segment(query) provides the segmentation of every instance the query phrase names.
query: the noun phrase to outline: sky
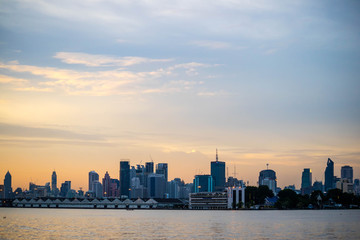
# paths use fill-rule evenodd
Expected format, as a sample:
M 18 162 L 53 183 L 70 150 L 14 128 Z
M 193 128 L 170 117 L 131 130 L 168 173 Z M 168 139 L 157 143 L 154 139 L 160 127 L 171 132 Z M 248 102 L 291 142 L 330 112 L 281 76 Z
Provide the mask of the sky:
M 179 177 L 190 183 L 195 174 L 210 174 L 210 161 L 215 161 L 215 150 L 219 150 L 219 160 L 226 162 L 228 176 L 235 176 L 256 186 L 260 171 L 268 167 L 276 171 L 279 187 L 295 184 L 299 189 L 303 168 L 312 168 L 313 180 L 323 181 L 327 158 L 331 158 L 335 163 L 335 175 L 340 176 L 341 165 L 353 166 L 355 179 L 360 176 L 360 1 L 256 1 L 214 0 L 170 1 L 157 0 L 105 1 L 0 0 L 0 179 L 8 170 L 12 175 L 13 187 L 28 188 L 30 181 L 40 185 L 50 182 L 52 170 L 57 170 L 58 183 L 71 180 L 73 189 L 87 189 L 88 172 L 95 169 L 102 178 L 107 170 L 112 178 L 119 178 L 119 160 L 129 158 L 131 165 L 140 164 L 153 160 L 155 164 L 165 162 L 169 163 L 169 179 Z

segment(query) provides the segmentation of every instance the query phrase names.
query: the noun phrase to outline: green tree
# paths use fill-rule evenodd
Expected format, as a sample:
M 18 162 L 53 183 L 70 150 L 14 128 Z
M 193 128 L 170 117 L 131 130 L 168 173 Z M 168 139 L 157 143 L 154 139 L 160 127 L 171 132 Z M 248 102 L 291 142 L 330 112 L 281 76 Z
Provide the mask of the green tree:
M 275 207 L 279 209 L 292 209 L 296 208 L 299 201 L 296 192 L 290 189 L 284 189 L 279 192 L 277 196 L 279 197 L 278 201 L 276 202 Z

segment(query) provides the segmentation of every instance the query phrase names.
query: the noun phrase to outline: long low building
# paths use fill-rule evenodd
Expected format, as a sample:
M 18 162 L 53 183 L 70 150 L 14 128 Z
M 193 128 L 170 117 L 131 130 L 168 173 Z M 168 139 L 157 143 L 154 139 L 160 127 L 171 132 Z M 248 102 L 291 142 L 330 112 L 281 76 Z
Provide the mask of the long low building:
M 189 209 L 206 210 L 236 209 L 244 207 L 245 203 L 245 187 L 241 188 L 242 187 L 229 187 L 223 192 L 207 192 L 191 193 L 189 197 Z
M 79 199 L 46 198 L 34 198 L 30 199 L 15 199 L 12 203 L 12 207 L 27 208 L 90 208 L 88 209 L 96 208 L 123 209 L 144 209 L 167 208 L 184 208 L 184 203 L 178 199 L 139 199 L 128 199 L 122 200 L 118 198 L 112 199 L 104 198 L 106 199 L 89 199 L 85 198 L 83 199 Z

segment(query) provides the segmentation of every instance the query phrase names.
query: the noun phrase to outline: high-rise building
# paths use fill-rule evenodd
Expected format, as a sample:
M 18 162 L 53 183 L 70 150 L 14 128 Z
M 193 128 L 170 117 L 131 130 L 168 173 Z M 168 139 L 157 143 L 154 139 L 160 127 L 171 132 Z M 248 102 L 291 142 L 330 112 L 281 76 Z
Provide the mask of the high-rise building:
M 97 198 L 102 198 L 103 196 L 103 189 L 102 184 L 98 181 L 94 181 L 93 184 L 93 189 L 94 197 Z
M 194 191 L 195 193 L 202 192 L 214 192 L 214 183 L 212 175 L 196 175 L 194 179 Z
M 327 166 L 325 170 L 325 190 L 326 192 L 331 189 L 335 188 L 334 183 L 334 162 L 329 158 L 328 157 Z
M 57 190 L 57 175 L 55 171 L 53 171 L 51 179 L 51 190 L 54 192 L 58 191 Z
M 95 181 L 99 181 L 99 177 L 98 173 L 97 173 L 94 171 L 90 171 L 89 174 L 89 183 L 88 190 L 89 192 L 93 192 L 93 184 Z
M 4 197 L 5 199 L 9 199 L 13 197 L 12 194 L 13 196 L 12 187 L 12 179 L 11 175 L 8 170 L 5 176 L 4 181 Z
M 71 181 L 65 181 L 65 182 L 61 184 L 60 192 L 60 196 L 65 197 L 67 197 L 68 192 L 71 190 Z
M 146 163 L 145 168 L 145 173 L 154 173 L 154 163 L 152 162 L 146 162 L 145 165 Z
M 219 161 L 218 158 L 218 153 L 216 148 L 216 161 L 212 161 L 211 164 L 211 175 L 213 179 L 214 183 L 214 190 L 216 191 L 220 191 L 222 192 L 225 188 L 225 184 L 226 180 L 225 175 L 225 162 Z
M 119 176 L 120 184 L 120 195 L 130 197 L 129 195 L 130 181 L 130 166 L 129 161 L 120 161 L 120 178 Z
M 164 198 L 164 196 L 166 188 L 166 183 L 164 174 L 149 174 L 148 179 L 148 197 L 153 198 Z
M 264 185 L 268 186 L 270 190 L 272 190 L 275 196 L 276 194 L 277 184 L 277 180 L 275 171 L 270 169 L 265 169 L 267 170 L 262 170 L 259 174 L 259 180 L 258 184 L 259 186 Z
M 302 173 L 301 191 L 302 195 L 309 194 L 307 195 L 311 194 L 312 190 L 312 173 L 310 168 L 305 168 Z
M 108 171 L 106 171 L 104 178 L 102 180 L 103 196 L 106 197 L 110 197 L 111 191 L 111 179 L 108 173 Z
M 345 165 L 347 166 L 342 166 L 341 169 L 341 179 L 345 179 L 349 180 L 350 183 L 353 183 L 353 168 L 351 166 Z
M 159 163 L 158 165 L 157 163 L 156 170 L 156 174 L 163 174 L 165 178 L 165 181 L 168 182 L 168 164 L 166 163 Z

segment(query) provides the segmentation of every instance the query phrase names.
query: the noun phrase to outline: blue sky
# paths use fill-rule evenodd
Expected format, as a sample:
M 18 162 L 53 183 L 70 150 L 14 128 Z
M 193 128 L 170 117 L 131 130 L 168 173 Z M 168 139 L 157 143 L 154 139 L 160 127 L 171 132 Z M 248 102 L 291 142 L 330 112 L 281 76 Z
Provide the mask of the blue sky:
M 119 158 L 130 158 L 133 164 L 147 160 L 150 153 L 156 162 L 170 162 L 170 177 L 182 177 L 189 183 L 195 173 L 207 173 L 217 147 L 230 168 L 236 166 L 238 177 L 256 184 L 258 173 L 268 163 L 277 172 L 280 185 L 299 184 L 302 168 L 312 168 L 314 179 L 322 180 L 327 156 L 334 159 L 338 172 L 341 165 L 348 164 L 354 167 L 355 176 L 359 177 L 360 157 L 360 79 L 360 4 L 356 1 L 98 1 L 0 1 L 0 125 L 2 173 L 10 169 L 18 178 L 19 185 L 31 179 L 33 175 L 45 175 L 55 167 L 65 177 L 73 179 L 75 186 L 85 185 L 87 172 L 97 168 L 101 176 L 107 169 L 112 177 L 117 176 Z M 38 177 L 39 184 L 46 181 L 47 177 Z M 77 179 L 74 175 L 75 169 L 80 174 Z M 30 166 L 35 168 L 30 172 L 25 172 Z

